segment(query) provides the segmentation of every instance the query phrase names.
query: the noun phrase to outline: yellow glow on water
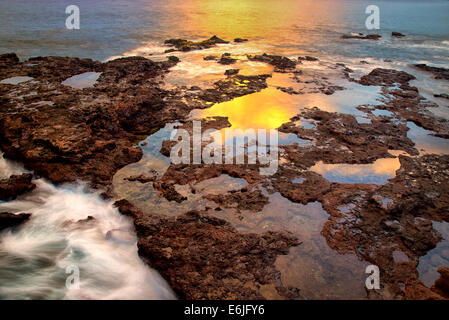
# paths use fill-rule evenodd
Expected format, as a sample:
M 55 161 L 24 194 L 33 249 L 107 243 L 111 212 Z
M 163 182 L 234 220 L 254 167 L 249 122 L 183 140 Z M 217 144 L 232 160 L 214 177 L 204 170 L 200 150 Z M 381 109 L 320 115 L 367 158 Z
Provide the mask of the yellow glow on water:
M 272 32 L 268 26 L 275 25 L 279 28 L 289 27 L 293 23 L 294 19 L 297 15 L 301 1 L 277 1 L 237 0 L 190 0 L 191 7 L 206 14 L 198 14 L 196 10 L 191 13 L 191 18 L 201 30 L 209 30 L 223 37 L 231 39 L 240 36 L 262 36 Z
M 289 122 L 290 118 L 297 114 L 298 110 L 293 97 L 274 88 L 267 88 L 258 93 L 252 94 L 234 99 L 227 102 L 216 104 L 210 108 L 202 110 L 195 110 L 192 114 L 192 118 L 219 116 L 228 117 L 233 129 L 276 129 L 284 123 Z
M 166 0 L 166 6 L 176 11 L 182 11 L 180 19 L 175 21 L 171 19 L 173 34 L 178 34 L 184 32 L 195 34 L 201 36 L 215 34 L 228 40 L 238 37 L 250 38 L 251 41 L 259 39 L 272 39 L 272 42 L 278 44 L 293 38 L 301 42 L 315 41 L 305 32 L 298 33 L 298 28 L 303 31 L 313 30 L 320 21 L 335 24 L 339 21 L 342 11 L 337 1 L 293 0 L 278 0 L 274 1 L 254 0 L 186 0 L 182 2 L 171 0 Z

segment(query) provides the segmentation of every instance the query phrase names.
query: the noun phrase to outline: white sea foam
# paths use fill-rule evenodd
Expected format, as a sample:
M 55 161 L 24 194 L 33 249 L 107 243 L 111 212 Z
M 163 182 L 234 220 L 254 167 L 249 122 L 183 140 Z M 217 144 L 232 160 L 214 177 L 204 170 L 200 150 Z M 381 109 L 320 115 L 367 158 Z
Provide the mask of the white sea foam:
M 15 230 L 7 229 L 0 232 L 0 299 L 174 299 L 175 296 L 167 284 L 157 272 L 144 264 L 137 254 L 136 238 L 131 219 L 121 215 L 111 202 L 102 200 L 97 193 L 86 192 L 82 184 L 56 187 L 42 179 L 34 181 L 37 187 L 32 194 L 23 196 L 16 200 L 8 202 L 0 202 L 0 210 L 14 213 L 25 212 L 33 213 L 31 219 Z M 79 268 L 80 274 L 79 290 L 73 287 L 66 288 L 66 280 L 72 273 L 66 274 L 66 268 L 72 266 Z M 20 173 L 19 166 L 0 158 L 0 175 L 6 176 L 12 173 Z M 90 215 L 96 219 L 85 220 Z

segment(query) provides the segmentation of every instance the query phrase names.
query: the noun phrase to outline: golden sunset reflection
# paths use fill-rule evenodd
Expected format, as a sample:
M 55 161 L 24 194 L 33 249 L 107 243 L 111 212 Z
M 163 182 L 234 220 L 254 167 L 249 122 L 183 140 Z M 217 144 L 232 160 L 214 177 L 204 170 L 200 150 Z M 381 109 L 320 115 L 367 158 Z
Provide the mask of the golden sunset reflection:
M 166 6 L 175 11 L 181 11 L 179 21 L 171 21 L 174 33 L 186 32 L 203 36 L 206 30 L 209 34 L 216 34 L 223 38 L 231 40 L 237 37 L 245 37 L 253 40 L 262 39 L 266 41 L 271 39 L 273 44 L 287 43 L 292 40 L 301 43 L 307 43 L 316 40 L 305 32 L 298 33 L 299 30 L 313 30 L 320 21 L 332 24 L 338 23 L 342 13 L 341 7 L 336 1 L 290 0 L 265 1 L 259 0 L 187 0 L 182 2 L 167 0 Z
M 284 123 L 288 122 L 290 118 L 297 114 L 298 110 L 295 103 L 294 97 L 273 88 L 267 88 L 258 93 L 252 94 L 234 99 L 227 102 L 216 104 L 209 109 L 195 110 L 191 113 L 191 118 L 202 118 L 216 116 L 228 117 L 233 129 L 276 129 Z

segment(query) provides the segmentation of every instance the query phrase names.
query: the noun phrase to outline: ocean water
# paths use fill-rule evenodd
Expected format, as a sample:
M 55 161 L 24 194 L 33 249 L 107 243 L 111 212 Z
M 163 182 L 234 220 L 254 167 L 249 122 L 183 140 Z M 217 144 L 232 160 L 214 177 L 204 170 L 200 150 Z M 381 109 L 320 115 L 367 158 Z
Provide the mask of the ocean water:
M 17 52 L 21 58 L 43 55 L 56 55 L 86 57 L 101 60 L 140 48 L 145 47 L 149 53 L 165 39 L 176 37 L 192 39 L 206 38 L 215 34 L 229 40 L 237 37 L 250 38 L 259 49 L 265 49 L 271 53 L 294 54 L 301 52 L 324 56 L 391 59 L 406 62 L 425 61 L 440 65 L 447 65 L 449 57 L 449 0 L 381 0 L 377 1 L 355 0 L 155 0 L 79 0 L 75 2 L 80 8 L 80 30 L 69 30 L 65 28 L 65 8 L 74 1 L 64 0 L 48 0 L 44 1 L 24 0 L 7 1 L 1 0 L 0 5 L 0 52 Z M 341 34 L 355 32 L 369 33 L 365 26 L 365 7 L 375 3 L 380 9 L 380 30 L 376 31 L 384 37 L 379 41 L 351 41 L 340 39 Z M 391 39 L 390 35 L 393 30 L 408 35 L 403 39 Z
M 150 268 L 141 261 L 137 253 L 137 240 L 132 221 L 119 213 L 117 208 L 113 207 L 112 202 L 104 201 L 97 193 L 87 192 L 82 184 L 57 187 L 42 179 L 32 181 L 37 185 L 35 190 L 12 201 L 0 201 L 0 212 L 11 212 L 16 213 L 29 212 L 33 214 L 27 222 L 15 229 L 5 229 L 0 232 L 0 300 L 7 299 L 175 299 L 175 295 L 162 277 L 154 270 Z M 4 159 L 0 153 L 0 179 L 25 172 L 18 163 Z M 72 286 L 69 277 L 75 273 L 73 267 L 79 271 L 79 286 Z M 95 218 L 87 221 L 88 215 Z
M 218 115 L 228 117 L 234 128 L 278 128 L 303 108 L 316 106 L 326 111 L 352 114 L 365 123 L 371 123 L 366 114 L 354 107 L 362 104 L 371 105 L 373 110 L 380 102 L 380 88 L 360 86 L 342 79 L 334 67 L 337 62 L 345 63 L 358 77 L 378 66 L 406 70 L 418 78 L 413 82 L 424 96 L 441 106 L 430 111 L 449 120 L 449 109 L 446 101 L 434 98 L 432 94 L 449 92 L 448 84 L 409 67 L 409 63 L 425 63 L 449 68 L 449 1 L 437 0 L 420 1 L 410 0 L 370 1 L 356 0 L 79 0 L 81 30 L 67 30 L 65 8 L 74 2 L 67 0 L 0 0 L 0 53 L 15 52 L 23 59 L 35 56 L 55 55 L 90 58 L 102 61 L 123 56 L 140 55 L 157 60 L 166 58 L 164 40 L 169 38 L 204 39 L 216 35 L 224 39 L 249 38 L 248 43 L 223 45 L 206 50 L 185 53 L 175 52 L 182 60 L 167 76 L 167 86 L 186 85 L 204 86 L 224 77 L 223 72 L 230 67 L 203 60 L 204 55 L 229 52 L 238 59 L 236 66 L 246 75 L 272 73 L 273 68 L 262 63 L 246 60 L 246 54 L 267 52 L 296 58 L 300 55 L 315 55 L 321 61 L 304 63 L 301 67 L 305 79 L 324 76 L 347 89 L 328 96 L 318 93 L 291 95 L 276 89 L 278 85 L 298 89 L 304 84 L 295 83 L 286 74 L 272 74 L 266 90 L 190 113 L 192 118 Z M 132 223 L 119 215 L 118 211 L 95 195 L 87 192 L 80 186 L 55 187 L 43 180 L 38 180 L 35 192 L 14 201 L 0 203 L 1 211 L 34 212 L 33 218 L 17 230 L 0 232 L 0 298 L 73 298 L 90 299 L 113 298 L 175 298 L 169 287 L 160 276 L 141 262 L 138 256 Z M 276 195 L 263 211 L 242 221 L 227 217 L 240 231 L 256 232 L 271 228 L 295 227 L 305 243 L 277 261 L 277 267 L 282 270 L 284 282 L 304 288 L 305 298 L 365 298 L 362 277 L 366 263 L 353 256 L 339 255 L 328 247 L 320 233 L 327 214 L 318 203 L 303 206 Z M 154 170 L 161 176 L 169 166 L 169 159 L 159 153 L 162 140 L 169 138 L 173 123 L 145 139 L 143 160 L 122 168 L 114 177 L 115 192 L 143 209 L 153 208 L 153 212 L 180 214 L 191 209 L 201 209 L 214 205 L 201 198 L 202 192 L 223 192 L 243 182 L 224 176 L 203 183 L 198 194 L 192 194 L 182 186 L 176 185 L 177 191 L 189 198 L 180 204 L 167 201 L 146 185 L 130 183 L 122 178 Z M 312 169 L 331 181 L 347 183 L 385 183 L 394 175 L 399 165 L 398 158 L 380 159 L 373 164 L 359 165 L 317 163 Z M 410 125 L 409 136 L 422 152 L 448 153 L 447 140 L 431 136 L 432 132 Z M 64 267 L 78 264 L 84 275 L 81 292 L 66 289 Z M 374 3 L 380 7 L 380 30 L 368 31 L 365 27 L 365 7 Z M 429 253 L 419 270 L 427 284 L 435 280 L 434 266 L 424 263 L 442 255 L 440 249 Z M 353 32 L 378 33 L 383 37 L 380 41 L 342 40 L 341 35 Z M 0 176 L 24 171 L 20 164 L 0 159 Z M 66 80 L 80 86 L 94 83 L 96 75 L 79 75 Z M 96 217 L 96 223 L 79 226 L 77 221 L 85 219 L 90 212 Z M 403 32 L 407 37 L 399 39 L 391 38 L 391 31 Z M 22 269 L 14 267 L 14 261 L 22 260 Z M 306 128 L 313 129 L 314 125 L 301 120 Z M 382 110 L 373 111 L 374 116 L 383 115 Z M 133 275 L 121 280 L 120 273 Z M 315 270 L 311 277 L 308 270 Z

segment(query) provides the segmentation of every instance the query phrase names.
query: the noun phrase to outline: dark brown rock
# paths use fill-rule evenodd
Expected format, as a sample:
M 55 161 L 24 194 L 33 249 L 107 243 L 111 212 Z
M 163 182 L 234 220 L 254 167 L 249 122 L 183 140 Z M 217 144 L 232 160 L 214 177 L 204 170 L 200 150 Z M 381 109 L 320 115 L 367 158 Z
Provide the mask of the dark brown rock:
M 355 35 L 351 34 L 347 35 L 342 35 L 342 39 L 354 39 L 371 40 L 379 40 L 381 37 L 381 35 L 375 34 L 370 34 L 364 35 L 360 33 Z
M 20 195 L 33 190 L 37 186 L 32 183 L 32 174 L 27 174 L 25 173 L 21 175 L 13 175 L 9 178 L 0 180 L 0 200 L 10 200 L 15 198 Z
M 272 283 L 281 288 L 279 281 L 280 274 L 274 267 L 274 263 L 278 255 L 287 254 L 289 247 L 299 245 L 298 241 L 290 234 L 269 232 L 260 235 L 239 233 L 225 221 L 212 217 L 200 212 L 192 211 L 175 218 L 163 218 L 139 211 L 124 199 L 115 203 L 122 213 L 133 217 L 140 240 L 138 241 L 139 254 L 166 279 L 181 299 L 263 299 L 259 286 Z M 277 290 L 282 292 L 287 290 Z
M 215 35 L 210 38 L 199 42 L 195 42 L 183 39 L 170 39 L 165 41 L 165 44 L 173 46 L 178 50 L 187 52 L 186 51 L 206 49 L 214 46 L 217 44 L 222 44 L 229 43 L 229 42 L 219 38 Z
M 264 62 L 274 66 L 278 71 L 285 71 L 291 69 L 295 69 L 297 62 L 294 61 L 288 58 L 283 56 L 273 55 L 269 55 L 265 53 L 261 55 L 253 55 L 255 56 L 248 55 L 248 59 L 250 60 Z
M 406 36 L 405 35 L 399 32 L 392 32 L 391 36 L 394 37 L 398 38 L 402 38 Z
M 31 214 L 29 213 L 14 214 L 6 212 L 1 212 L 0 215 L 0 230 L 17 226 L 21 224 L 27 220 L 31 217 Z
M 397 71 L 392 69 L 388 69 L 376 68 L 367 75 L 363 76 L 359 82 L 363 85 L 375 85 L 379 86 L 384 85 L 391 85 L 395 83 L 406 84 L 411 80 L 413 80 L 416 78 L 414 76 L 402 71 Z
M 435 79 L 449 80 L 449 69 L 437 67 L 432 67 L 425 64 L 417 64 L 413 66 L 420 70 L 433 74 Z

